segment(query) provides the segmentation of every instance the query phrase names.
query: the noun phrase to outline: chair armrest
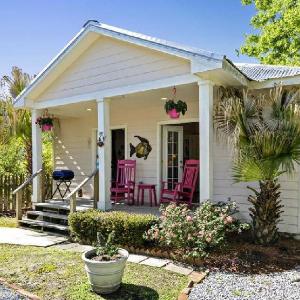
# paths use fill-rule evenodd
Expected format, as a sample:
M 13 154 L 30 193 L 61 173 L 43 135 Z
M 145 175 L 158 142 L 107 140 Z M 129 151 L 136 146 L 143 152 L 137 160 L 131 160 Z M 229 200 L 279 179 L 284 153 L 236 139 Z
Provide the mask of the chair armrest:
M 163 190 L 165 186 L 167 183 L 174 183 L 171 181 L 161 181 L 161 186 Z M 177 183 L 176 182 L 176 184 L 177 184 Z
M 174 190 L 179 191 L 183 190 L 182 189 L 182 182 L 177 182 L 175 186 Z

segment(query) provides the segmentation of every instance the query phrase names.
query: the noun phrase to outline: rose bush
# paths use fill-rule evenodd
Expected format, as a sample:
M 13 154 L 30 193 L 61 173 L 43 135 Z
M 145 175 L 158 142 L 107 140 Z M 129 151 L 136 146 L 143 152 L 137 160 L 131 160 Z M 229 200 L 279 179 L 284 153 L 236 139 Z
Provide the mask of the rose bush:
M 206 257 L 210 249 L 223 246 L 226 242 L 228 233 L 233 232 L 240 232 L 244 229 L 248 229 L 249 225 L 241 223 L 232 216 L 237 211 L 235 203 L 220 204 L 216 205 L 206 200 L 200 207 L 193 211 L 186 205 L 181 205 L 171 204 L 165 207 L 161 207 L 161 216 L 158 223 L 153 226 L 146 232 L 145 237 L 149 240 L 156 242 L 160 246 L 166 247 L 175 250 L 182 251 L 184 256 L 193 257 Z

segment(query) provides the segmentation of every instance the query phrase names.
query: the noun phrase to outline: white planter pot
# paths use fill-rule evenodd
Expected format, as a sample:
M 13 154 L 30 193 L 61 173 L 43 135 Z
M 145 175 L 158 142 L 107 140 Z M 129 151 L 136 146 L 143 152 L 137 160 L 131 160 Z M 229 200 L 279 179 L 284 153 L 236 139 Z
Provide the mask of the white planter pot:
M 117 290 L 121 284 L 125 266 L 129 255 L 128 251 L 124 249 L 120 249 L 118 253 L 122 256 L 120 259 L 113 261 L 95 261 L 88 258 L 94 255 L 96 250 L 94 249 L 86 252 L 82 254 L 82 258 L 85 264 L 85 268 L 90 283 L 93 291 L 100 294 L 108 294 L 113 292 Z

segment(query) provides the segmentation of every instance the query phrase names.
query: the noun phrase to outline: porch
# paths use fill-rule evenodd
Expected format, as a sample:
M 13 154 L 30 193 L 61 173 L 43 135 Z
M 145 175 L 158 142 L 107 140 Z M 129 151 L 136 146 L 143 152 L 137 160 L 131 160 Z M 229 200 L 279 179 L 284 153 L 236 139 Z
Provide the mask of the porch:
M 77 103 L 48 106 L 44 108 L 33 110 L 33 169 L 38 171 L 42 164 L 41 154 L 42 142 L 42 133 L 34 120 L 47 109 L 49 114 L 54 115 L 58 123 L 54 127 L 54 169 L 68 169 L 74 171 L 75 177 L 71 185 L 72 196 L 76 195 L 73 191 L 80 191 L 86 199 L 97 199 L 97 208 L 103 210 L 111 210 L 110 193 L 111 180 L 115 175 L 115 167 L 117 159 L 136 159 L 136 188 L 139 183 L 156 184 L 157 199 L 159 199 L 161 183 L 162 180 L 177 182 L 181 180 L 184 162 L 188 159 L 197 159 L 204 162 L 200 165 L 200 179 L 197 190 L 197 197 L 193 200 L 197 202 L 212 198 L 212 110 L 213 86 L 211 82 L 203 81 L 193 83 L 176 85 L 176 98 L 184 100 L 188 107 L 187 113 L 176 120 L 170 119 L 164 110 L 164 102 L 172 97 L 173 86 L 105 98 L 99 100 L 81 101 Z M 130 158 L 130 143 L 134 147 L 140 142 L 136 136 L 146 138 L 150 143 L 152 150 L 147 159 L 137 158 L 135 154 Z M 33 204 L 42 202 L 40 190 L 41 182 L 37 176 L 33 181 Z M 98 167 L 99 175 L 96 182 L 92 180 L 85 182 L 87 177 L 94 173 Z M 97 143 L 100 136 L 104 139 L 104 147 L 98 147 Z M 75 210 L 81 209 L 85 205 L 74 200 L 76 206 Z M 143 209 L 130 206 L 125 210 L 136 211 L 143 211 Z M 100 190 L 94 198 L 95 188 Z M 145 201 L 148 202 L 148 192 Z M 175 139 L 170 143 L 169 138 Z M 203 117 L 199 119 L 202 111 Z
M 48 200 L 44 202 L 36 203 L 34 210 L 30 210 L 26 212 L 26 217 L 24 217 L 19 221 L 22 226 L 27 226 L 44 230 L 49 231 L 53 231 L 58 233 L 67 234 L 69 230 L 68 225 L 68 216 L 72 209 L 72 204 L 71 206 L 70 200 L 62 200 L 56 199 L 54 200 Z M 148 206 L 130 206 L 125 203 L 117 203 L 112 205 L 111 211 L 115 211 L 136 214 L 151 214 L 156 216 L 160 216 L 159 207 L 155 206 L 152 207 Z M 76 210 L 80 212 L 81 211 L 85 211 L 94 208 L 94 200 L 90 199 L 76 198 Z
M 110 211 L 118 211 L 130 213 L 143 214 L 150 214 L 158 216 L 160 215 L 158 206 L 145 206 L 129 205 L 123 202 L 121 203 L 112 204 L 112 207 Z M 70 200 L 61 200 L 55 199 L 57 200 L 48 200 L 44 202 L 34 204 L 36 208 L 41 207 L 48 209 L 56 209 L 60 211 L 65 211 L 70 212 Z M 77 202 L 76 209 L 78 211 L 85 211 L 94 208 L 94 199 L 87 199 L 77 198 Z

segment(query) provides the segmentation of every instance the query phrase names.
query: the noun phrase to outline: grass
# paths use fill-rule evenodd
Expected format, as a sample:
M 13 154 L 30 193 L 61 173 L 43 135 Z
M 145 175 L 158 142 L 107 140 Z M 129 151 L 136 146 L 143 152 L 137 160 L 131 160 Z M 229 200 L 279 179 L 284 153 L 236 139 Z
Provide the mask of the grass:
M 88 283 L 84 269 L 83 263 L 79 254 L 55 249 L 23 246 L 5 245 L 0 245 L 0 271 L 1 277 L 5 278 L 9 283 L 14 283 L 46 300 L 48 299 L 73 300 L 118 299 L 126 300 L 154 300 L 158 299 L 165 300 L 174 300 L 187 283 L 187 277 L 161 269 L 142 265 L 127 263 L 121 288 L 113 294 L 106 296 L 100 296 L 90 291 L 90 287 Z
M 12 217 L 0 216 L 0 227 L 17 227 L 17 223 L 16 218 Z

